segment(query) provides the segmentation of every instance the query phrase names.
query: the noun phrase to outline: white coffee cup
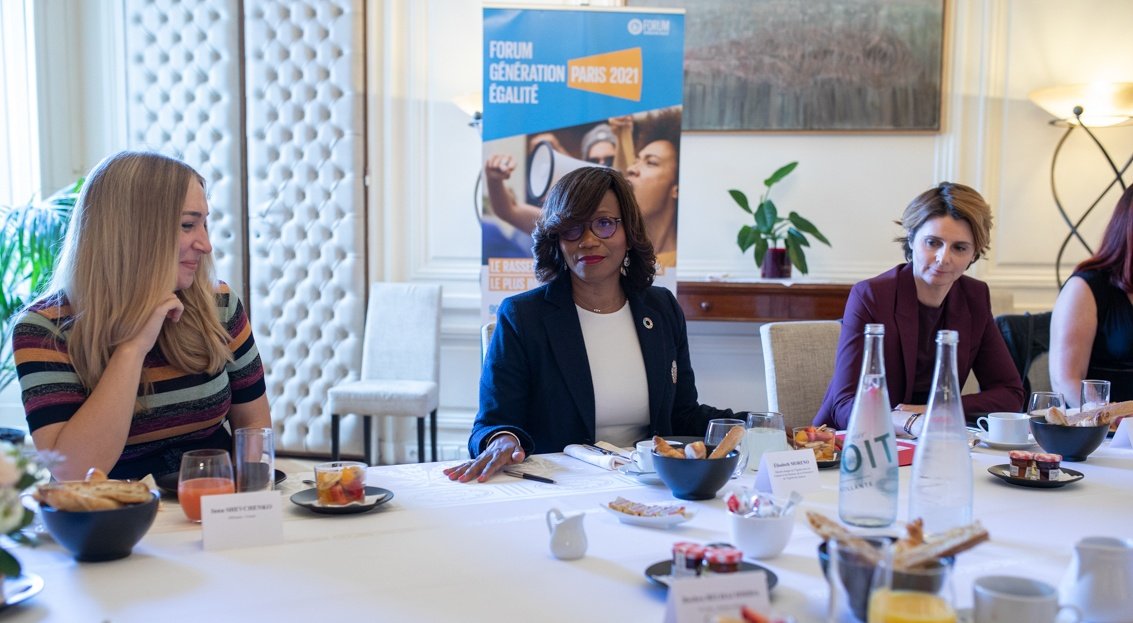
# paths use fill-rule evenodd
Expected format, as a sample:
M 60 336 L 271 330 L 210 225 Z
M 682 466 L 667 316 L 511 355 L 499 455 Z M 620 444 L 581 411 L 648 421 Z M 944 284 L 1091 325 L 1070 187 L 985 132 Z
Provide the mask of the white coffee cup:
M 635 449 L 631 456 L 638 472 L 654 472 L 653 457 L 652 455 L 653 443 L 652 439 L 636 442 Z
M 1022 444 L 1028 442 L 1029 426 L 1029 416 L 1023 413 L 995 412 L 977 419 L 977 425 L 987 432 L 987 440 L 992 442 L 1001 443 Z
M 1074 614 L 1073 622 L 1081 621 L 1081 612 L 1072 605 L 1060 606 L 1058 602 L 1058 593 L 1054 587 L 1044 582 L 1030 578 L 1014 576 L 984 576 L 976 579 L 973 585 L 974 604 L 973 613 L 975 623 L 1054 623 L 1061 610 L 1068 610 Z

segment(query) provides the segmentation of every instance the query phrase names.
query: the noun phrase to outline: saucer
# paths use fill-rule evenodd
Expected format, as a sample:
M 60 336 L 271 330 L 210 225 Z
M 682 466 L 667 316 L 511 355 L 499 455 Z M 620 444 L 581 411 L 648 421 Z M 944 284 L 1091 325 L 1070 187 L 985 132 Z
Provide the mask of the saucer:
M 16 605 L 38 594 L 44 588 L 44 581 L 40 576 L 25 572 L 14 578 L 3 577 L 3 589 L 6 600 L 0 604 L 0 611 Z
M 643 484 L 663 484 L 659 476 L 656 471 L 648 472 L 642 472 L 634 470 L 629 463 L 618 467 L 616 471 L 625 475 L 634 478 L 639 482 Z
M 984 445 L 990 448 L 996 449 L 1013 450 L 1021 450 L 1029 448 L 1036 444 L 1033 435 L 1028 434 L 1028 441 L 1022 443 L 1000 442 L 990 440 L 985 437 L 989 434 L 985 431 L 974 432 L 975 437 Z
M 338 506 L 332 506 L 322 505 L 317 502 L 317 491 L 314 487 L 293 494 L 290 499 L 294 503 L 317 513 L 328 514 L 353 514 L 367 512 L 391 500 L 394 495 L 391 491 L 378 487 L 366 486 L 364 490 L 365 496 L 365 503 L 354 503 Z
M 1011 464 L 1000 464 L 988 468 L 987 471 L 991 474 L 1011 484 L 1028 487 L 1039 488 L 1058 488 L 1078 481 L 1084 478 L 1084 474 L 1073 469 L 1061 468 L 1061 475 L 1059 479 L 1054 481 L 1022 478 L 1012 476 L 1010 472 Z
M 179 472 L 172 472 L 155 477 L 155 484 L 162 493 L 162 497 L 173 498 L 177 498 Z M 286 480 L 287 476 L 282 470 L 274 469 L 274 486 L 277 487 Z
M 653 564 L 645 569 L 645 575 L 648 580 L 656 585 L 667 589 L 671 580 L 672 560 L 664 560 Z M 778 582 L 778 577 L 774 572 L 767 568 L 743 559 L 740 564 L 740 572 L 747 571 L 761 570 L 765 572 L 768 586 L 768 591 L 772 590 Z
M 975 619 L 974 608 L 960 608 L 956 610 L 957 619 L 957 623 L 974 623 Z M 1077 620 L 1074 616 L 1074 613 L 1068 609 L 1063 609 L 1056 616 L 1054 623 L 1073 623 Z

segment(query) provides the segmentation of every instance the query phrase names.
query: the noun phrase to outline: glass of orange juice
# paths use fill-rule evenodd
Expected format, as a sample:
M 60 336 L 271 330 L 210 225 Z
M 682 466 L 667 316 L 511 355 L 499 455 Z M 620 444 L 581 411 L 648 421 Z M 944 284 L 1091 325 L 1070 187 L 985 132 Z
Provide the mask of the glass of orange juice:
M 924 567 L 908 568 L 895 571 L 892 567 L 892 547 L 887 545 L 884 558 L 873 575 L 873 587 L 868 604 L 868 623 L 956 623 L 957 619 L 952 588 L 950 559 L 933 563 Z
M 201 496 L 234 493 L 235 489 L 232 465 L 228 451 L 219 449 L 206 449 L 185 452 L 182 457 L 178 483 L 178 500 L 186 516 L 191 522 L 201 522 Z

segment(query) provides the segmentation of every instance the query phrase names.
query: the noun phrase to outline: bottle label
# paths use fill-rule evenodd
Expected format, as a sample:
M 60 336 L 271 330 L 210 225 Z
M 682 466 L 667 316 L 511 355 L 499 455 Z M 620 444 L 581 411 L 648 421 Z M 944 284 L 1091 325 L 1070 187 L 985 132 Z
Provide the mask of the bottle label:
M 847 474 L 852 475 L 864 468 L 872 470 L 881 467 L 888 467 L 896 463 L 896 458 L 892 453 L 893 444 L 888 441 L 891 436 L 890 432 L 871 438 L 848 440 L 843 450 L 843 455 L 841 463 L 841 471 Z

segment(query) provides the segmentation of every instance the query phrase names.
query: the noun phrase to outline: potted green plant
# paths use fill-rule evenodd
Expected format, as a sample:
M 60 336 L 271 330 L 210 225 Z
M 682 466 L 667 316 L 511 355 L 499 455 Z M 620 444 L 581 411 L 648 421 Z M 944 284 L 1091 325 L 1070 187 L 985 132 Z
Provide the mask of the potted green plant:
M 766 278 L 787 278 L 791 276 L 791 264 L 803 274 L 808 274 L 808 268 L 804 248 L 810 246 L 808 235 L 830 247 L 830 242 L 810 221 L 793 211 L 785 217 L 780 216 L 777 208 L 769 197 L 772 187 L 792 172 L 798 164 L 797 160 L 781 167 L 763 182 L 765 189 L 754 212 L 745 194 L 736 188 L 728 191 L 740 208 L 754 217 L 754 225 L 743 225 L 738 233 L 737 243 L 743 253 L 754 246 L 754 261 L 761 270 L 761 275 Z
M 60 190 L 44 201 L 33 201 L 24 205 L 11 207 L 0 206 L 0 391 L 16 379 L 16 372 L 9 338 L 19 311 L 45 288 L 50 281 L 66 230 L 83 181 L 79 179 L 75 184 Z

